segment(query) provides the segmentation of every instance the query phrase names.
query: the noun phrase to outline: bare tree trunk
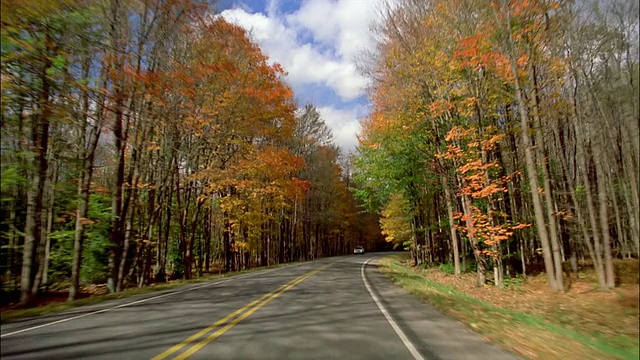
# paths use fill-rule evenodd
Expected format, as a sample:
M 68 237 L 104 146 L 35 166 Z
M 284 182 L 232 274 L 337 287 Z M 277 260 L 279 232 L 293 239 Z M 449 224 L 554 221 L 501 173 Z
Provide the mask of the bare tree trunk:
M 596 174 L 598 194 L 600 226 L 602 233 L 604 255 L 605 275 L 605 284 L 607 289 L 611 289 L 615 288 L 615 276 L 612 257 L 611 246 L 611 241 L 609 231 L 607 194 L 606 181 L 606 177 L 601 162 L 601 153 L 595 156 L 594 161 L 596 165 Z
M 194 246 L 197 229 L 199 214 L 202 206 L 202 202 L 198 200 L 196 195 L 197 204 L 193 214 L 192 219 L 189 239 L 186 245 L 185 264 L 185 279 L 192 279 L 193 255 Z
M 526 264 L 524 252 L 525 252 L 524 246 L 524 242 L 521 237 L 518 243 L 520 248 L 520 255 L 522 267 L 522 272 L 523 278 L 527 278 Z
M 165 204 L 165 209 L 166 217 L 164 222 L 164 226 L 163 237 L 158 239 L 162 246 L 160 247 L 161 251 L 157 255 L 158 259 L 157 260 L 156 276 L 156 281 L 166 281 L 166 263 L 168 251 L 170 233 L 171 225 L 172 211 L 171 211 L 173 199 L 173 192 L 172 188 L 173 180 L 173 174 L 170 178 L 169 183 L 170 184 L 167 189 L 168 193 L 167 200 L 168 204 Z M 159 231 L 159 237 L 161 232 Z
M 608 187 L 610 191 L 613 204 L 616 226 L 617 237 L 621 247 L 621 253 L 623 257 L 631 258 L 631 253 L 627 247 L 627 237 L 625 232 L 622 227 L 622 223 L 620 213 L 619 205 L 616 192 L 611 177 L 607 174 L 607 181 Z
M 591 226 L 593 239 L 594 266 L 599 285 L 602 289 L 606 288 L 606 281 L 604 267 L 602 260 L 602 256 L 600 236 L 600 232 L 597 225 L 596 214 L 592 192 L 591 182 L 588 175 L 587 150 L 581 127 L 578 123 L 578 118 L 580 115 L 578 111 L 577 101 L 575 92 L 574 91 L 571 115 L 576 138 L 576 152 L 578 163 L 582 170 L 577 170 L 581 176 L 585 191 L 589 221 Z
M 88 148 L 84 151 L 85 143 L 84 138 L 81 143 L 83 148 L 81 157 L 82 163 L 82 171 L 81 180 L 79 184 L 78 193 L 79 202 L 76 214 L 76 218 L 74 238 L 74 243 L 71 278 L 68 300 L 73 301 L 77 294 L 80 282 L 83 246 L 85 234 L 84 224 L 88 216 L 92 177 L 94 168 L 94 162 L 97 145 L 100 137 L 102 123 L 100 120 L 99 123 L 92 127 L 88 135 Z M 89 101 L 88 94 L 85 94 L 83 106 L 84 113 L 88 115 L 89 107 Z M 84 74 L 88 77 L 88 64 Z M 83 125 L 83 138 L 85 135 L 85 128 Z M 85 125 L 89 118 L 85 117 Z M 102 117 L 101 110 L 98 116 Z
M 629 216 L 630 230 L 633 237 L 633 240 L 636 245 L 636 254 L 640 256 L 640 204 L 638 201 L 638 191 L 639 183 L 635 173 L 638 171 L 631 169 L 627 171 L 628 173 L 629 185 L 627 186 L 626 182 L 622 181 L 624 188 L 632 190 L 628 193 L 625 190 L 625 198 L 631 206 L 629 208 Z
M 626 208 L 629 215 L 628 219 L 630 231 L 635 247 L 636 255 L 640 255 L 640 225 L 636 221 L 636 216 L 634 213 L 638 213 L 638 209 L 634 209 L 628 190 L 628 185 L 624 181 L 622 182 L 623 188 L 623 195 L 625 203 Z
M 480 251 L 477 240 L 475 238 L 472 234 L 475 232 L 472 218 L 473 219 L 467 196 L 463 195 L 461 198 L 462 202 L 462 206 L 465 216 L 468 220 L 465 221 L 468 229 L 467 232 L 467 237 L 469 238 L 477 265 L 477 286 L 484 286 L 486 283 L 486 263 Z
M 80 273 L 82 261 L 82 256 L 84 237 L 84 224 L 88 214 L 88 209 L 90 190 L 90 180 L 89 175 L 85 170 L 79 185 L 79 203 L 77 211 L 75 226 L 74 242 L 72 266 L 71 281 L 71 285 L 69 289 L 68 301 L 73 301 L 77 294 L 80 281 Z
M 223 239 L 223 248 L 225 264 L 225 272 L 228 272 L 232 270 L 232 264 L 233 262 L 231 248 L 231 226 L 229 216 L 226 212 L 223 214 L 224 218 Z
M 32 178 L 33 183 L 28 193 L 27 202 L 25 230 L 25 238 L 23 250 L 23 257 L 21 277 L 21 305 L 26 306 L 30 305 L 34 294 L 32 288 L 34 281 L 35 271 L 37 271 L 39 260 L 37 257 L 37 249 L 41 240 L 41 233 L 39 225 L 41 221 L 42 199 L 38 200 L 38 190 L 37 186 L 41 182 L 38 175 L 34 174 Z
M 124 235 L 122 251 L 119 264 L 118 271 L 116 287 L 116 292 L 121 292 L 124 288 L 124 284 L 126 269 L 127 259 L 130 245 L 131 241 L 131 236 L 133 225 L 133 220 L 135 215 L 135 211 L 131 211 L 129 216 L 127 217 Z M 131 201 L 134 205 L 137 201 L 137 191 L 138 177 L 136 173 L 135 178 L 131 191 L 133 192 Z
M 461 275 L 460 258 L 457 235 L 453 214 L 453 207 L 451 199 L 451 191 L 449 186 L 449 182 L 446 174 L 441 176 L 442 182 L 443 187 L 445 194 L 444 194 L 446 202 L 447 212 L 449 220 L 449 226 L 452 245 L 453 251 L 454 262 L 455 276 L 459 277 Z
M 526 111 L 527 107 L 523 98 L 522 91 L 519 83 L 515 59 L 511 58 L 511 66 L 514 77 L 514 82 L 520 117 L 521 133 L 524 145 L 525 159 L 527 173 L 531 189 L 532 200 L 534 208 L 536 226 L 542 247 L 545 268 L 549 285 L 552 290 L 559 291 L 563 290 L 556 278 L 556 274 L 549 237 L 544 216 L 544 212 L 538 191 L 539 187 L 538 184 L 536 168 L 532 150 L 532 146 L 529 131 L 528 117 Z
M 16 212 L 16 203 L 18 200 L 18 192 L 17 188 L 14 192 L 13 197 L 14 197 L 11 201 L 11 207 L 9 211 L 9 226 L 10 228 L 8 234 L 8 258 L 7 256 L 8 264 L 7 268 L 6 277 L 7 281 L 11 283 L 11 291 L 15 290 L 17 286 L 16 279 L 16 275 L 14 269 L 16 258 L 17 234 L 17 230 L 16 223 L 17 219 Z
M 499 243 L 496 243 L 493 250 L 496 254 L 493 259 L 494 263 L 494 279 L 495 287 L 502 288 L 504 287 L 504 270 L 502 262 L 502 256 L 501 251 L 502 251 Z
M 158 218 L 158 241 L 156 255 L 155 277 L 155 281 L 165 281 L 166 279 L 165 269 L 166 259 L 170 229 L 171 215 L 171 210 L 173 199 L 173 173 L 171 173 L 171 166 L 168 166 L 169 173 L 165 176 L 164 197 L 163 206 L 164 212 L 161 212 Z M 163 216 L 166 218 L 163 220 Z
M 41 248 L 43 200 L 48 166 L 47 156 L 49 141 L 49 123 L 51 115 L 50 83 L 47 71 L 51 65 L 51 58 L 47 54 L 41 71 L 42 87 L 39 93 L 40 112 L 34 116 L 32 131 L 32 142 L 35 153 L 34 159 L 35 170 L 31 179 L 31 186 L 28 192 L 25 231 L 25 238 L 23 252 L 23 260 L 21 280 L 21 305 L 25 306 L 31 304 L 33 297 L 36 293 L 37 286 L 34 290 L 35 281 L 41 260 L 37 250 Z M 48 53 L 52 47 L 52 39 L 48 31 L 45 35 L 45 46 Z
M 156 252 L 155 273 L 154 275 L 155 281 L 159 281 L 161 278 L 161 263 L 163 248 L 163 243 L 162 239 L 163 239 L 162 219 L 165 213 L 161 212 L 158 221 L 157 241 L 156 246 Z
M 535 147 L 538 164 L 542 171 L 543 179 L 543 193 L 546 206 L 546 211 L 549 228 L 549 240 L 553 256 L 553 265 L 557 290 L 564 290 L 561 250 L 558 238 L 556 220 L 553 211 L 556 207 L 552 195 L 551 184 L 546 161 L 544 141 L 542 133 L 542 120 L 540 116 L 537 77 L 536 70 L 532 63 L 531 58 L 528 63 L 529 77 L 531 83 L 533 83 L 531 100 L 533 103 L 533 124 L 536 141 Z
M 561 155 L 561 168 L 568 186 L 570 197 L 572 201 L 578 225 L 582 235 L 583 242 L 586 246 L 591 259 L 595 265 L 597 262 L 596 255 L 591 240 L 588 228 L 585 222 L 583 212 L 576 193 L 576 186 L 573 179 L 568 171 L 566 159 Z M 601 275 L 596 271 L 597 278 Z M 602 281 L 599 277 L 599 283 Z
M 54 166 L 50 171 L 49 184 L 46 197 L 47 207 L 46 217 L 42 220 L 45 224 L 42 237 L 45 239 L 44 251 L 44 255 L 41 274 L 43 284 L 47 287 L 48 285 L 48 273 L 50 258 L 50 254 L 51 240 L 50 236 L 52 228 L 55 199 L 55 184 L 57 183 L 58 173 L 58 167 Z
M 519 77 L 518 68 L 516 60 L 518 56 L 515 52 L 516 47 L 514 42 L 511 15 L 507 9 L 506 24 L 508 35 L 508 45 L 511 74 L 513 77 L 514 90 L 519 112 L 521 133 L 524 147 L 526 170 L 531 190 L 530 189 L 535 216 L 535 223 L 542 248 L 545 268 L 548 283 L 551 289 L 555 291 L 563 291 L 561 279 L 557 279 L 552 250 L 545 220 L 544 211 L 540 197 L 538 192 L 539 190 L 535 160 L 532 148 L 532 141 L 529 132 L 530 128 L 527 107 Z
M 112 243 L 109 253 L 109 275 L 107 284 L 110 292 L 113 293 L 117 291 L 116 288 L 120 258 L 118 253 L 122 246 L 123 237 L 122 226 L 125 220 L 121 218 L 122 214 L 122 193 L 124 181 L 125 163 L 125 147 L 122 122 L 123 122 L 122 110 L 117 108 L 116 115 L 115 124 L 113 132 L 115 140 L 117 159 L 117 166 L 114 190 L 112 196 L 112 221 L 110 230 Z
M 123 48 L 121 18 L 121 5 L 120 0 L 111 0 L 109 4 L 109 27 L 109 38 L 112 51 L 111 58 L 106 65 L 110 68 L 113 77 L 112 81 L 116 90 L 113 97 L 115 117 L 112 130 L 115 141 L 116 171 L 112 194 L 112 220 L 110 230 L 111 245 L 108 258 L 108 272 L 107 287 L 112 294 L 117 291 L 117 281 L 124 234 L 123 227 L 125 220 L 123 213 L 123 188 L 125 181 L 125 154 L 127 142 L 125 127 L 124 105 L 125 95 L 123 91 L 124 81 L 122 68 L 124 60 L 123 56 L 125 52 Z
M 208 215 L 207 220 L 205 225 L 207 230 L 205 238 L 205 266 L 204 264 L 205 269 L 204 271 L 208 273 L 211 271 L 211 243 L 213 235 L 214 229 L 214 220 L 213 205 L 208 210 Z
M 150 251 L 151 253 L 150 247 L 143 243 L 142 248 L 143 248 L 142 253 L 142 263 L 139 271 L 138 280 L 138 287 L 140 288 L 144 286 L 146 284 L 148 271 L 149 257 Z

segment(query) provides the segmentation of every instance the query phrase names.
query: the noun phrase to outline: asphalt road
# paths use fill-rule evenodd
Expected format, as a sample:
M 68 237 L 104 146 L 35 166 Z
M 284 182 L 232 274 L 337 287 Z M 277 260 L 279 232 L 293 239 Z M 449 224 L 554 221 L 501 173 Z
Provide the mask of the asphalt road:
M 376 270 L 376 259 L 382 254 L 368 254 L 363 256 L 350 256 L 325 259 L 274 269 L 266 270 L 208 283 L 190 285 L 172 290 L 109 302 L 52 316 L 1 325 L 1 359 L 322 359 L 517 359 L 514 355 L 486 342 L 462 325 L 420 302 L 393 284 Z

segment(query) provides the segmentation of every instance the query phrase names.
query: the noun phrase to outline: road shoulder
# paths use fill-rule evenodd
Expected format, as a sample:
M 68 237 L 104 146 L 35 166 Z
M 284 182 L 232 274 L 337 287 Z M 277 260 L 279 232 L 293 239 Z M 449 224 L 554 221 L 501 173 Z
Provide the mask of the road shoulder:
M 486 341 L 478 334 L 472 331 L 461 323 L 441 313 L 431 306 L 420 301 L 400 287 L 395 285 L 385 276 L 379 272 L 378 268 L 381 257 L 375 257 L 366 267 L 365 274 L 373 290 L 380 299 L 383 305 L 399 325 L 412 343 L 425 358 L 429 359 L 454 360 L 477 359 L 514 360 L 519 358 L 500 347 Z
M 2 320 L 0 327 L 1 337 L 10 336 L 28 329 L 34 329 L 99 314 L 121 308 L 200 289 L 224 284 L 232 281 L 259 276 L 284 269 L 299 266 L 312 261 L 283 264 L 277 266 L 252 269 L 252 271 L 228 273 L 222 276 L 209 279 L 196 279 L 192 282 L 176 283 L 161 289 L 145 288 L 149 291 L 139 293 L 126 291 L 121 293 L 109 294 L 113 296 L 104 296 L 99 299 L 93 299 L 89 298 L 78 301 L 67 308 L 63 306 L 56 308 L 56 304 L 42 314 L 29 315 L 30 311 L 24 314 L 2 314 Z M 83 300 L 96 300 L 87 304 L 83 304 Z

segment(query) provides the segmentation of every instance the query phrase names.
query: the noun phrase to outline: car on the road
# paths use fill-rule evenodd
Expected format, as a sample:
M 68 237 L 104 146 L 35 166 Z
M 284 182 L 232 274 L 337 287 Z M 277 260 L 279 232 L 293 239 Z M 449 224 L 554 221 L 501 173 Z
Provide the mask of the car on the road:
M 365 254 L 365 250 L 364 249 L 362 246 L 356 246 L 354 249 L 354 254 Z

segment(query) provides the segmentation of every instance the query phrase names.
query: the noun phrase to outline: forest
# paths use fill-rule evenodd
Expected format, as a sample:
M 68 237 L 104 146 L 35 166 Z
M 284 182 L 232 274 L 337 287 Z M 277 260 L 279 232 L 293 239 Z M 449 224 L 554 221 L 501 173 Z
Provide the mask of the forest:
M 450 268 L 452 274 L 476 273 L 477 284 L 501 287 L 514 278 L 543 273 L 551 291 L 567 291 L 570 275 L 585 267 L 593 268 L 601 291 L 617 287 L 616 259 L 637 259 L 640 251 L 639 140 L 639 88 L 638 5 L 635 1 L 547 0 L 404 0 L 384 3 L 381 21 L 371 28 L 378 47 L 361 58 L 361 69 L 370 79 L 371 114 L 362 121 L 356 154 L 343 154 L 314 104 L 298 104 L 281 65 L 271 63 L 245 30 L 220 18 L 211 2 L 192 0 L 78 0 L 34 1 L 2 0 L 0 285 L 3 303 L 37 304 L 39 296 L 49 291 L 67 291 L 69 301 L 80 297 L 87 285 L 104 284 L 110 293 L 162 282 L 351 253 L 356 244 L 371 250 L 407 249 L 415 266 Z
M 404 0 L 384 8 L 384 21 L 376 28 L 377 48 L 362 66 L 373 80 L 370 92 L 373 113 L 362 123 L 358 153 L 353 160 L 356 194 L 370 210 L 381 213 L 380 225 L 387 240 L 411 252 L 413 266 L 449 266 L 452 274 L 476 273 L 478 285 L 504 286 L 506 281 L 532 274 L 545 274 L 550 290 L 566 292 L 568 275 L 584 267 L 594 268 L 600 290 L 608 290 L 617 286 L 616 259 L 637 259 L 639 251 L 639 116 L 638 1 L 488 0 Z
M 0 239 L 0 281 L 3 302 L 19 301 L 22 307 L 37 304 L 39 296 L 48 291 L 68 291 L 69 301 L 81 296 L 85 285 L 106 283 L 109 293 L 159 282 L 350 253 L 357 244 L 374 248 L 382 240 L 376 215 L 361 211 L 350 191 L 350 175 L 342 170 L 348 159 L 333 142 L 331 131 L 312 104 L 296 104 L 292 90 L 286 84 L 286 71 L 277 64 L 272 64 L 244 30 L 219 18 L 209 1 L 83 0 L 32 1 L 2 0 L 2 151 Z
M 639 359 L 640 153 L 640 6 L 637 0 L 347 0 L 255 1 L 209 0 L 0 0 L 0 308 L 4 357 L 57 358 L 99 356 L 186 358 L 201 350 L 200 357 L 261 358 L 265 354 L 291 356 L 387 358 L 618 359 Z M 353 253 L 361 245 L 367 255 Z

